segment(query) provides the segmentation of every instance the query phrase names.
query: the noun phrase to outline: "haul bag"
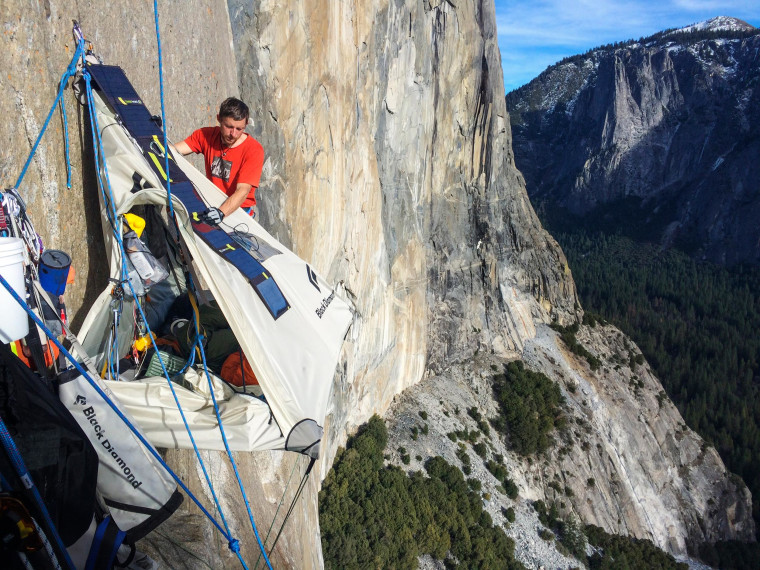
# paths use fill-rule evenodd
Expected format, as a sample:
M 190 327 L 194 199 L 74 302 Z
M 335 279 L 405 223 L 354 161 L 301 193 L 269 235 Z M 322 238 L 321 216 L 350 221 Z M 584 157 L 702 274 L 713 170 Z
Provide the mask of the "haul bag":
M 97 488 L 111 516 L 119 529 L 126 532 L 128 542 L 133 542 L 144 536 L 168 518 L 179 506 L 183 500 L 175 481 L 132 431 L 86 379 L 73 370 L 61 375 L 59 390 L 60 399 L 91 441 L 100 461 Z M 99 386 L 118 407 L 118 401 L 102 382 L 96 377 Z M 136 427 L 136 423 L 123 412 L 132 425 Z
M 13 354 L 8 344 L 0 344 L 0 413 L 41 495 L 64 544 L 68 547 L 87 532 L 96 508 L 96 483 L 98 476 L 98 457 L 85 433 L 48 386 Z M 4 454 L 0 454 L 0 472 L 8 482 L 16 481 L 15 471 Z M 38 522 L 43 519 L 36 515 Z

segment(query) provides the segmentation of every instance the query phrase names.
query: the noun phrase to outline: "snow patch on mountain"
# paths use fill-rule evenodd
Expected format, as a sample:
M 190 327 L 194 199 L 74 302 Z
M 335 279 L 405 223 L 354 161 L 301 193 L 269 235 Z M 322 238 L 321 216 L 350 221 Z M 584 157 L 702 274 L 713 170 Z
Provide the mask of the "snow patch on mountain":
M 744 21 L 736 18 L 724 16 L 719 16 L 714 18 L 687 26 L 673 31 L 666 35 L 702 31 L 728 31 L 732 32 L 741 31 L 751 31 L 757 28 Z

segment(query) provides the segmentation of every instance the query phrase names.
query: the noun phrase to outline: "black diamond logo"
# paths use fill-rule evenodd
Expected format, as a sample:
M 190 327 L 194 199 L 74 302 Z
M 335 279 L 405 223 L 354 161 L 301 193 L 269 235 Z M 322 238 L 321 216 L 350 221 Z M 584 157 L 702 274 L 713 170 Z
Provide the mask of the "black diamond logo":
M 317 278 L 316 273 L 309 267 L 311 266 L 306 265 L 307 273 L 308 278 L 310 283 L 316 288 L 318 292 L 322 292 L 317 282 Z

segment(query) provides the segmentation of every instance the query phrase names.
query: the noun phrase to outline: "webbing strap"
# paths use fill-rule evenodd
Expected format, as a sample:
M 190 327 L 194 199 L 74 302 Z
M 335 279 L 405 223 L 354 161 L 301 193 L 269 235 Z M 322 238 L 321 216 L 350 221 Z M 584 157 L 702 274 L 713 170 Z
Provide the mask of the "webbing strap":
M 52 376 L 46 364 L 45 354 L 40 337 L 40 332 L 35 325 L 33 320 L 29 317 L 29 333 L 23 338 L 29 351 L 31 359 L 34 364 L 35 368 L 42 378 L 49 382 Z
M 193 231 L 214 251 L 234 266 L 244 275 L 274 319 L 279 318 L 290 308 L 285 297 L 276 282 L 263 265 L 223 230 L 218 227 L 206 224 L 200 214 L 208 208 L 192 183 L 172 159 L 162 163 L 160 158 L 166 158 L 166 150 L 162 142 L 163 134 L 159 120 L 151 115 L 121 68 L 117 66 L 98 65 L 88 64 L 88 69 L 95 85 L 117 114 L 120 122 L 139 145 L 147 161 L 164 185 L 170 180 L 173 195 L 179 199 L 190 214 Z M 165 172 L 167 163 L 169 172 Z
M 120 530 L 110 516 L 106 516 L 97 527 L 85 566 L 85 570 L 93 570 L 108 569 L 112 568 L 118 550 L 125 538 L 126 532 Z

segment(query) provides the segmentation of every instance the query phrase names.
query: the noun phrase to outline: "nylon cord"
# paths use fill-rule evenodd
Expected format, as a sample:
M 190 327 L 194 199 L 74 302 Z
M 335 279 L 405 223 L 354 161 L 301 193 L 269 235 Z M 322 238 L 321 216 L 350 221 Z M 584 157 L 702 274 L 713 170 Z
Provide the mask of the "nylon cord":
M 61 78 L 59 85 L 59 89 L 53 104 L 41 129 L 17 180 L 14 187 L 18 189 L 28 169 L 54 113 L 56 107 L 61 101 L 67 80 L 76 74 L 76 64 L 81 59 L 84 54 L 84 41 L 80 39 L 77 43 L 77 47 L 70 63 Z M 68 133 L 65 110 L 61 104 L 64 123 L 64 131 L 66 138 L 67 185 L 69 188 L 71 184 L 71 170 L 68 152 Z

